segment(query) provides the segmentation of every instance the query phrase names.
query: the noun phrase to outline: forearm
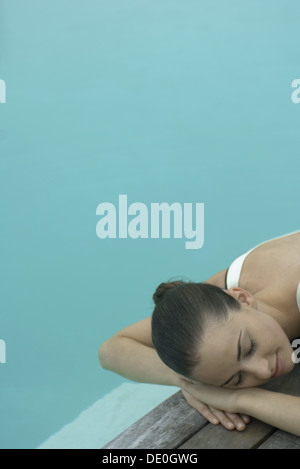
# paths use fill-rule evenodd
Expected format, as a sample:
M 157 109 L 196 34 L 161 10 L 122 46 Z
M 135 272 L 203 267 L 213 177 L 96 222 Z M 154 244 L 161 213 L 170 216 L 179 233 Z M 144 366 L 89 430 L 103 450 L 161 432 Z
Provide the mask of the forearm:
M 273 426 L 298 436 L 300 436 L 300 397 L 297 397 L 270 391 L 258 388 L 247 388 L 239 391 L 238 404 L 238 412 L 247 414 L 256 418 Z
M 155 349 L 140 343 L 131 338 L 123 337 L 116 337 L 105 342 L 99 349 L 99 359 L 100 363 L 103 368 L 114 372 L 131 380 L 141 382 L 168 385 L 177 385 L 176 381 L 179 375 L 165 365 L 160 359 Z

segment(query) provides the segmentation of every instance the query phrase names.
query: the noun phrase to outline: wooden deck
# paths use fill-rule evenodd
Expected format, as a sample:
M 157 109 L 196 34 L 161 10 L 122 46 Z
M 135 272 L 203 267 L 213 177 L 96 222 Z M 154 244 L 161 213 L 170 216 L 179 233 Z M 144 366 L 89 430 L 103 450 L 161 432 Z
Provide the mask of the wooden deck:
M 189 406 L 182 395 L 181 391 L 178 391 L 107 444 L 102 449 L 208 449 L 300 449 L 300 438 L 275 428 L 253 418 L 244 431 L 240 432 L 236 430 L 230 431 L 219 425 L 215 426 L 209 423 L 194 409 Z M 300 396 L 300 364 L 288 375 L 277 378 L 263 387 L 270 390 Z

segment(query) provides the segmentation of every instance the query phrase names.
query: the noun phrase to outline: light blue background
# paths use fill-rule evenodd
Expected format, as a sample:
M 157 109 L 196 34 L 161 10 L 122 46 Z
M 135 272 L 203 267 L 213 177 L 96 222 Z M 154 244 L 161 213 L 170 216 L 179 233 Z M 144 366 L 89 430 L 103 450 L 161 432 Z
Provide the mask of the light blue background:
M 299 47 L 299 2 L 279 0 L 204 0 L 1 0 L 0 75 L 7 85 L 7 103 L 0 105 L 0 156 L 1 252 L 0 338 L 6 340 L 7 364 L 0 364 L 1 397 L 0 444 L 2 448 L 34 448 L 88 406 L 124 381 L 121 377 L 100 369 L 97 359 L 98 346 L 118 330 L 151 314 L 153 309 L 152 294 L 159 283 L 175 276 L 201 281 L 229 265 L 233 258 L 262 241 L 299 229 L 299 136 L 300 106 L 291 102 L 291 82 L 300 76 Z M 205 202 L 205 244 L 199 251 L 184 250 L 184 239 L 99 240 L 96 236 L 96 206 L 102 202 L 113 202 L 117 207 L 119 194 L 128 194 L 128 203 L 143 202 L 149 207 L 152 202 Z

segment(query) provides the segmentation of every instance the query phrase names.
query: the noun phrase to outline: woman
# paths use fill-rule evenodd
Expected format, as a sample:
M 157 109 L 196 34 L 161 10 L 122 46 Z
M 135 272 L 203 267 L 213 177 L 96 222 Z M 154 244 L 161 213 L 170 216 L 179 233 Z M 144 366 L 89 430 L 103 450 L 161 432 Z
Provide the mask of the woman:
M 175 282 L 160 285 L 153 296 L 156 306 L 152 316 L 124 329 L 103 344 L 99 350 L 99 359 L 102 366 L 135 381 L 180 386 L 188 403 L 214 424 L 222 423 L 228 429 L 243 430 L 249 421 L 249 415 L 296 435 L 300 436 L 300 398 L 266 390 L 258 387 L 272 379 L 291 371 L 294 366 L 292 340 L 300 336 L 300 230 L 274 239 L 257 246 L 235 260 L 229 268 L 218 273 L 203 283 Z

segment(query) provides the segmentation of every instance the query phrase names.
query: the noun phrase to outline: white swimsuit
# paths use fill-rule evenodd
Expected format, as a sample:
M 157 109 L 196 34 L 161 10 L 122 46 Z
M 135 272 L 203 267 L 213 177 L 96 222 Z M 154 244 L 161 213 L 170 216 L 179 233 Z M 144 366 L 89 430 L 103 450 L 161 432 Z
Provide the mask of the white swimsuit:
M 239 281 L 242 268 L 245 260 L 248 254 L 258 247 L 272 240 L 270 240 L 259 244 L 234 260 L 230 266 L 227 272 L 226 279 L 226 289 L 239 286 Z M 299 312 L 300 310 L 300 282 L 299 282 L 296 294 L 296 298 Z M 278 239 L 299 232 L 299 230 L 277 237 L 272 239 Z

